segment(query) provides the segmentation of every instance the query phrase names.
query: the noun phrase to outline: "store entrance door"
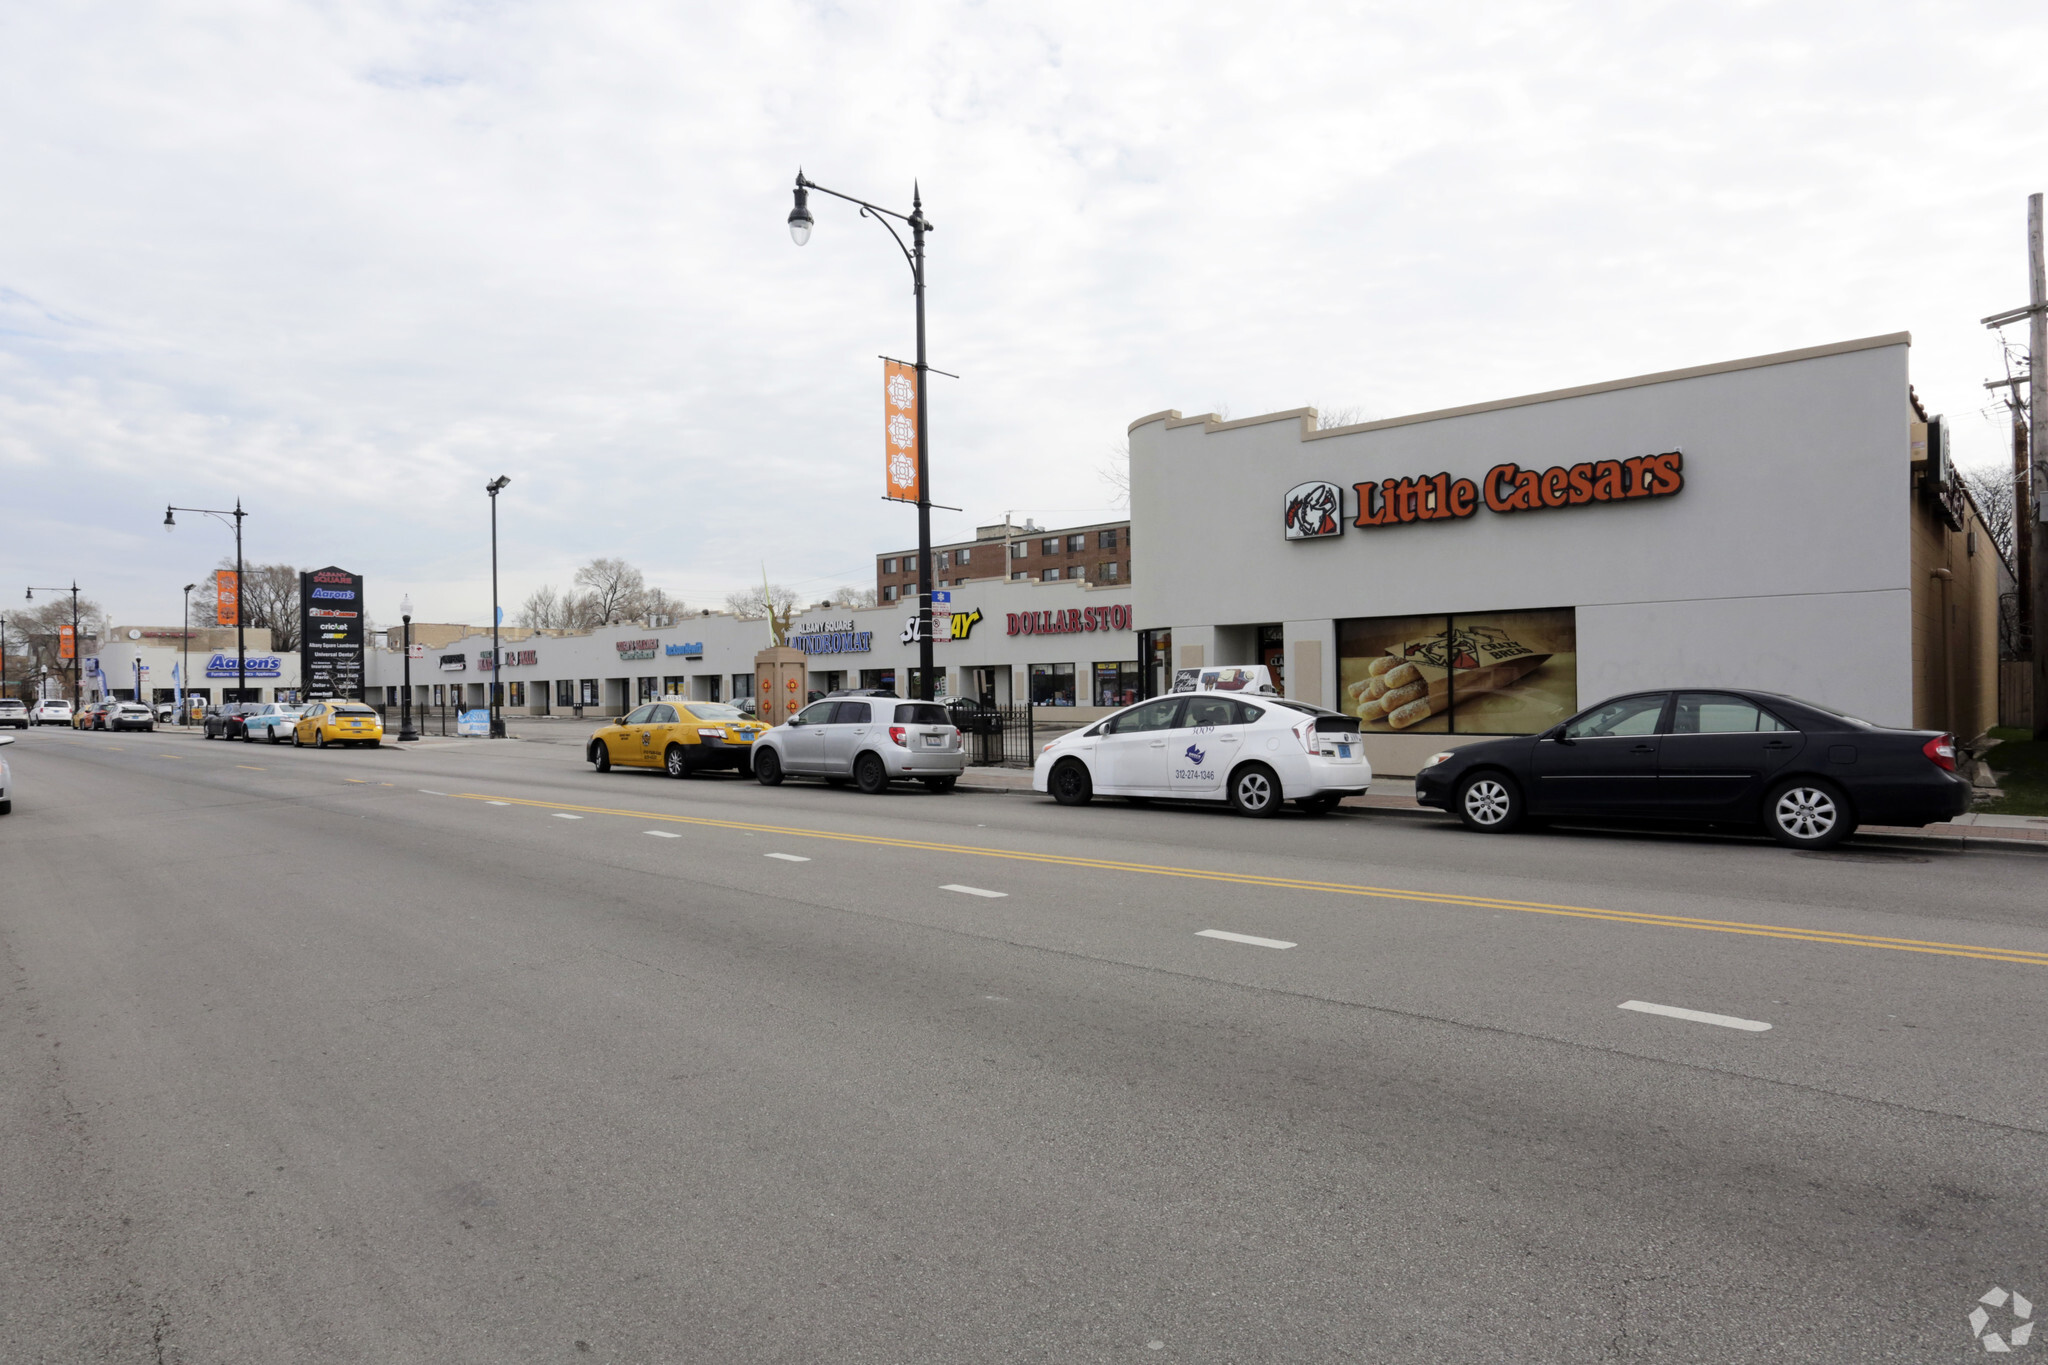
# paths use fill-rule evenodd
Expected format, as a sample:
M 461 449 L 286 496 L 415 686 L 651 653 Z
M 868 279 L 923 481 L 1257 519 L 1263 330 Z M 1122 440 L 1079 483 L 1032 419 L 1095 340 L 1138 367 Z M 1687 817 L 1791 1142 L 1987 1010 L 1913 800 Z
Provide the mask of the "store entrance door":
M 1011 670 L 1007 667 L 991 667 L 963 667 L 963 690 L 967 697 L 983 707 L 1005 706 L 1010 704 L 1010 686 Z
M 1284 675 L 1286 654 L 1283 627 L 1279 624 L 1264 624 L 1257 627 L 1257 662 L 1267 668 L 1274 687 L 1283 695 L 1287 695 Z

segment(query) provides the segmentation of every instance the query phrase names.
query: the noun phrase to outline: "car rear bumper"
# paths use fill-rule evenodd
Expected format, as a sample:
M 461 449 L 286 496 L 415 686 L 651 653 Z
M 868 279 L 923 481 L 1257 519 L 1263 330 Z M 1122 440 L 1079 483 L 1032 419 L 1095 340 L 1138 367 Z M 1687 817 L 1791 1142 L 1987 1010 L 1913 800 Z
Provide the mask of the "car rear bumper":
M 1361 795 L 1369 790 L 1372 775 L 1370 764 L 1362 757 L 1350 760 L 1326 758 L 1319 755 L 1309 755 L 1306 761 L 1305 781 L 1301 791 L 1289 790 L 1286 794 L 1291 797 L 1309 797 L 1337 794 L 1346 796 Z
M 966 766 L 965 749 L 928 752 L 898 749 L 878 751 L 889 774 L 893 777 L 955 776 L 962 774 Z
M 1913 827 L 1946 821 L 1969 810 L 1974 792 L 1970 782 L 1958 774 L 1935 768 L 1926 778 L 1854 785 L 1849 792 L 1859 823 Z

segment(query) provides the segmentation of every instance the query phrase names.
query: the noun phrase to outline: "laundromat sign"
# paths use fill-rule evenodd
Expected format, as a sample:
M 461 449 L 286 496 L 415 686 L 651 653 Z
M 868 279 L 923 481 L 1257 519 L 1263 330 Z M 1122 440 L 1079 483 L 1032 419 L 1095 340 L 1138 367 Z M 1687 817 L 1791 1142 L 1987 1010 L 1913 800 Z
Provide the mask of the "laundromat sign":
M 1482 504 L 1490 511 L 1503 514 L 1672 496 L 1684 487 L 1682 452 L 1674 451 L 1620 460 L 1591 461 L 1539 470 L 1509 462 L 1493 466 L 1479 482 L 1442 473 L 1353 484 L 1356 513 L 1350 524 L 1367 529 L 1417 522 L 1460 520 L 1473 516 Z M 1334 482 L 1318 480 L 1297 485 L 1286 493 L 1283 508 L 1283 535 L 1290 541 L 1340 536 L 1345 526 L 1342 488 Z

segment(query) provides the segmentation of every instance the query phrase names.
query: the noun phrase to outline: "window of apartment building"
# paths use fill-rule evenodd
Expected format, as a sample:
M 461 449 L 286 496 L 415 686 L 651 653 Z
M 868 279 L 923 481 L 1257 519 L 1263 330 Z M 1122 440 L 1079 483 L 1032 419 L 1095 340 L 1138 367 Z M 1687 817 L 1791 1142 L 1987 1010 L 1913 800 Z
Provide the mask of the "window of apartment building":
M 1075 534 L 1067 537 L 1067 550 L 1070 554 L 1084 552 L 1086 545 L 1086 539 L 1085 534 Z
M 898 594 L 898 589 L 896 585 L 885 585 L 882 590 L 882 600 L 885 602 L 893 602 L 897 600 Z
M 1010 558 L 1019 559 L 1027 557 L 1028 553 L 1029 543 L 1024 541 L 1020 541 L 1010 544 Z
M 1050 582 L 1059 580 L 1061 576 L 1059 568 L 1054 567 L 1045 569 L 1042 573 L 1042 581 Z
M 970 563 L 971 548 L 962 548 L 954 553 L 954 560 L 957 567 Z
M 936 554 L 935 570 L 946 570 L 949 566 L 949 557 L 948 552 L 941 551 Z
M 1115 562 L 1108 562 L 1098 566 L 1097 580 L 1103 582 L 1114 582 L 1119 581 L 1119 565 Z
M 1113 528 L 1098 532 L 1098 549 L 1116 549 L 1118 542 L 1118 529 Z
M 1028 580 L 1028 572 L 1021 571 L 1011 573 L 1010 577 L 1012 581 L 1023 581 Z
M 1085 579 L 1086 575 L 1085 566 L 1077 564 L 1068 568 L 1065 576 L 1070 579 L 1074 579 L 1078 580 Z
M 1047 537 L 1042 542 L 1042 554 L 1049 556 L 1058 556 L 1061 551 L 1061 541 L 1059 537 Z
M 898 560 L 894 557 L 887 557 L 882 562 L 882 572 L 892 574 L 898 571 Z
M 1031 701 L 1034 706 L 1072 706 L 1076 705 L 1075 690 L 1075 666 L 1071 663 L 1057 664 L 1029 664 Z

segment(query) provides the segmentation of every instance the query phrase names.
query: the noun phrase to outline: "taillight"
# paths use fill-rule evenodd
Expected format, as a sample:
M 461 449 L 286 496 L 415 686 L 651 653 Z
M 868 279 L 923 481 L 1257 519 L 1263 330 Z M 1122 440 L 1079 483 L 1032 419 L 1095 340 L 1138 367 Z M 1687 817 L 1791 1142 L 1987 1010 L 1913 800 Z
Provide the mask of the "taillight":
M 898 726 L 890 726 L 887 731 L 893 744 L 900 746 L 905 745 L 906 727 Z
M 1928 741 L 1923 747 L 1923 754 L 1938 767 L 1951 772 L 1956 771 L 1954 736 L 1944 734 Z
M 1318 753 L 1316 737 L 1316 718 L 1309 717 L 1292 728 L 1305 751 L 1312 755 Z

